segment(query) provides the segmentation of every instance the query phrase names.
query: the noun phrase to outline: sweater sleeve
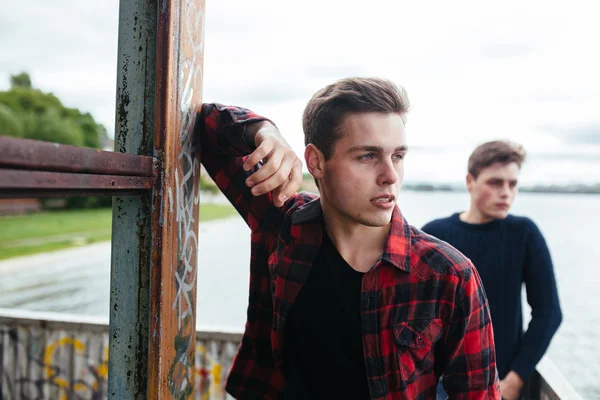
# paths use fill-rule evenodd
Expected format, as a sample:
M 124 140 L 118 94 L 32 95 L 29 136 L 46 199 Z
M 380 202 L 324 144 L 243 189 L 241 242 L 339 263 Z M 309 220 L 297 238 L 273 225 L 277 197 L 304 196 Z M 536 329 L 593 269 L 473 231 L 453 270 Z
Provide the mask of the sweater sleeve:
M 533 221 L 527 219 L 526 253 L 524 271 L 524 281 L 526 286 L 527 300 L 532 310 L 532 317 L 519 350 L 511 364 L 511 369 L 515 372 L 524 380 L 528 379 L 547 349 L 553 336 L 557 330 L 562 320 L 562 315 L 559 302 L 558 293 L 551 256 L 543 236 Z

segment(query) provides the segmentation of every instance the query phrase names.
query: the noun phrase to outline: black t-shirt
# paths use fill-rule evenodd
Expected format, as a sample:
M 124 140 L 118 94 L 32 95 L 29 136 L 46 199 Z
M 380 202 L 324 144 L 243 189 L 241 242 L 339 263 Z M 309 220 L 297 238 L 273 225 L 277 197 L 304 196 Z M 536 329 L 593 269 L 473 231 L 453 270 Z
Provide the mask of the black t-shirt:
M 354 270 L 341 256 L 325 232 L 323 242 L 307 280 L 300 291 L 292 308 L 285 326 L 283 355 L 286 380 L 285 400 L 326 399 L 351 399 L 363 400 L 370 399 L 363 353 L 360 311 L 361 287 L 363 274 Z

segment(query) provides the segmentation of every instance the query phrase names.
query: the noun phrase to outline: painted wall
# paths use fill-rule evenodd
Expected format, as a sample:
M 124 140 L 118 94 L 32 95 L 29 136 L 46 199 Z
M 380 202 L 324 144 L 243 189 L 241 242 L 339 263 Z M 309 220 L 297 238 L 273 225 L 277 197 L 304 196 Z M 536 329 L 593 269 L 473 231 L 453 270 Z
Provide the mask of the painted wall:
M 90 324 L 83 322 L 67 322 L 25 319 L 0 315 L 0 399 L 58 399 L 96 400 L 106 398 L 108 385 L 108 324 Z M 241 339 L 241 335 L 204 332 L 197 332 L 196 353 L 194 370 L 195 398 L 205 400 L 227 399 L 224 390 L 226 376 Z

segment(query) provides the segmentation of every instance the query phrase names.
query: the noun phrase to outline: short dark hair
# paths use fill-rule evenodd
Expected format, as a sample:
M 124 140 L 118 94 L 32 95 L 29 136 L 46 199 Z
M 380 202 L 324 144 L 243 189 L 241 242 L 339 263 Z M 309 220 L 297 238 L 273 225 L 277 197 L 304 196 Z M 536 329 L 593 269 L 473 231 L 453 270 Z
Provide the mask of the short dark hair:
M 484 143 L 478 146 L 472 153 L 469 158 L 468 165 L 468 172 L 476 179 L 481 171 L 481 170 L 495 163 L 509 164 L 515 162 L 520 169 L 526 157 L 526 153 L 522 145 L 521 145 L 504 140 L 497 140 Z
M 387 113 L 397 113 L 405 120 L 405 115 L 409 109 L 409 101 L 405 89 L 386 79 L 353 77 L 340 80 L 323 88 L 314 94 L 304 109 L 303 118 L 303 128 L 305 136 L 305 145 L 314 144 L 324 155 L 327 160 L 332 156 L 336 142 L 341 136 L 340 128 L 346 116 L 351 114 L 372 112 Z

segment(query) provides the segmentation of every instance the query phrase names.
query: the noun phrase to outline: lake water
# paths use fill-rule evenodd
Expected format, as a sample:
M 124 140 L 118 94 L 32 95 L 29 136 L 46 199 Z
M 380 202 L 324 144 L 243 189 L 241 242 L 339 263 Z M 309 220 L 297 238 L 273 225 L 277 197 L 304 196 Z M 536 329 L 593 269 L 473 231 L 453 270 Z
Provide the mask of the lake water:
M 596 271 L 600 257 L 600 244 L 597 234 L 600 224 L 600 196 L 520 193 L 512 210 L 514 214 L 528 216 L 538 224 L 548 243 L 554 262 L 564 320 L 552 343 L 548 354 L 578 391 L 587 399 L 600 399 L 600 283 L 600 276 Z M 109 308 L 110 243 L 100 243 L 91 246 L 0 262 L 0 307 L 9 307 L 107 316 Z M 201 225 L 199 237 L 198 296 L 197 325 L 232 330 L 243 330 L 248 294 L 249 270 L 249 230 L 238 217 Z M 432 219 L 465 209 L 468 204 L 467 193 L 429 192 L 415 192 L 407 191 L 400 194 L 399 203 L 405 217 L 412 224 L 419 227 Z

